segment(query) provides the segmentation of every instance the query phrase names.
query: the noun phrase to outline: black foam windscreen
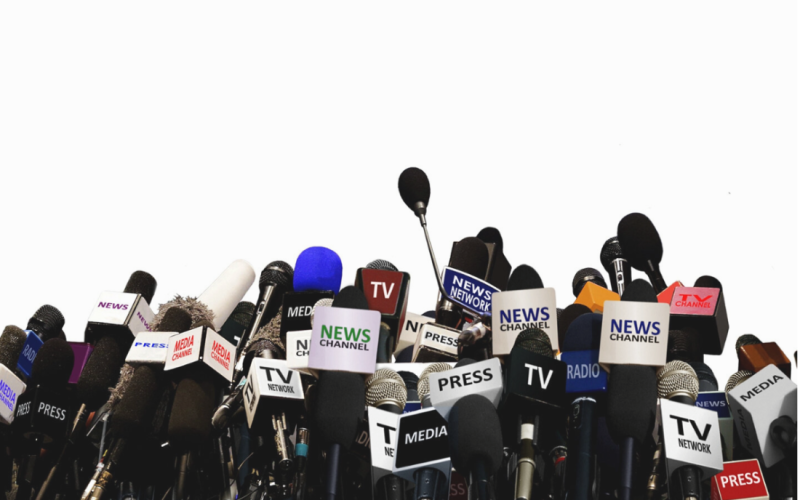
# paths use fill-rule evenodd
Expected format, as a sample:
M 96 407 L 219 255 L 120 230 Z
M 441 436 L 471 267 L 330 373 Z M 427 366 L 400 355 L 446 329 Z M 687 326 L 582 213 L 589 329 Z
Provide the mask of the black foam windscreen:
M 694 287 L 711 288 L 716 288 L 722 290 L 722 286 L 720 281 L 712 276 L 705 275 L 698 278 L 697 279 L 694 284 Z
M 621 245 L 620 245 L 618 236 L 607 239 L 601 249 L 600 260 L 603 267 L 607 269 L 612 266 L 614 260 L 623 259 L 625 258 L 623 254 Z
M 363 416 L 366 401 L 364 379 L 360 374 L 345 372 L 327 371 L 321 373 L 317 384 L 314 414 L 318 434 L 323 442 L 327 444 L 339 444 L 347 451 L 355 439 L 359 423 Z
M 157 327 L 155 331 L 170 332 L 176 332 L 181 333 L 189 330 L 192 326 L 192 318 L 189 312 L 182 308 L 178 307 L 171 307 L 166 312 L 163 318 Z
M 473 276 L 481 278 L 485 276 L 489 262 L 489 254 L 485 243 L 476 237 L 467 237 L 455 244 L 452 250 L 449 263 L 449 267 L 453 268 Z
M 74 365 L 74 353 L 71 347 L 67 341 L 59 338 L 54 338 L 45 342 L 40 348 L 32 364 L 31 375 L 36 384 L 51 387 L 56 387 L 65 385 L 68 381 Z
M 585 314 L 591 314 L 592 310 L 588 307 L 582 304 L 572 304 L 563 309 L 562 313 L 558 316 L 558 328 L 559 346 L 563 345 L 565 341 L 567 331 L 572 322 L 579 317 Z
M 552 358 L 554 356 L 552 348 L 552 344 L 548 335 L 541 329 L 534 327 L 522 331 L 517 337 L 515 341 L 514 346 L 540 355 Z
M 199 382 L 189 378 L 185 378 L 179 382 L 174 397 L 168 427 L 168 435 L 170 444 L 179 452 L 188 451 L 203 441 L 207 439 L 212 429 L 211 420 L 215 407 L 215 388 L 211 381 Z
M 140 294 L 148 304 L 151 304 L 152 299 L 157 287 L 157 283 L 154 277 L 147 272 L 138 270 L 132 273 L 122 293 Z
M 148 430 L 162 393 L 159 373 L 153 368 L 145 364 L 135 369 L 124 394 L 111 417 L 110 426 L 116 437 L 129 438 L 142 434 Z
M 35 331 L 45 343 L 52 338 L 59 338 L 63 336 L 63 328 L 65 320 L 61 312 L 53 306 L 49 305 L 44 305 L 39 308 L 29 320 L 26 329 Z
M 435 311 L 426 311 L 426 312 L 422 314 L 422 316 L 435 319 L 436 315 Z
M 625 290 L 620 299 L 622 301 L 645 302 L 650 302 L 654 303 L 659 301 L 656 293 L 651 284 L 642 279 L 633 280 L 633 281 L 625 287 Z
M 471 394 L 459 399 L 450 411 L 447 427 L 451 459 L 454 467 L 462 475 L 468 478 L 473 464 L 482 462 L 486 469 L 487 474 L 491 475 L 499 469 L 503 460 L 503 442 L 500 419 L 493 405 L 486 397 L 476 394 Z
M 263 293 L 268 285 L 283 287 L 287 291 L 293 291 L 293 281 L 294 271 L 291 265 L 283 261 L 273 261 L 262 270 L 259 280 L 259 290 Z
M 103 337 L 95 344 L 94 349 L 82 371 L 77 384 L 78 397 L 81 403 L 86 404 L 90 410 L 95 410 L 101 406 L 107 401 L 109 394 L 109 388 L 115 386 L 120 374 L 120 369 L 124 362 L 125 355 L 115 336 L 108 335 Z
M 704 392 L 713 391 L 719 391 L 718 383 L 714 374 L 710 367 L 704 363 L 700 362 L 689 362 L 688 364 L 694 369 L 700 383 L 700 390 Z
M 609 375 L 607 398 L 607 415 L 606 420 L 610 434 L 615 441 L 619 443 L 624 437 L 632 437 L 640 444 L 645 443 L 652 432 L 656 417 L 656 409 L 658 396 L 656 375 L 654 369 L 648 366 L 632 365 L 614 365 Z
M 462 358 L 457 362 L 455 366 L 456 368 L 469 365 L 478 362 L 474 359 L 470 358 Z
M 365 266 L 368 269 L 380 270 L 391 271 L 397 272 L 398 270 L 392 263 L 386 260 L 382 259 L 377 259 L 372 261 Z
M 586 284 L 590 282 L 607 289 L 607 285 L 601 272 L 593 268 L 585 268 L 578 271 L 575 275 L 572 282 L 573 293 L 576 298 L 583 289 Z
M 411 167 L 404 170 L 399 177 L 398 186 L 401 197 L 406 205 L 412 210 L 416 212 L 416 205 L 421 202 L 426 207 L 430 197 L 430 186 L 428 178 L 424 171 L 415 167 Z
M 591 313 L 580 316 L 574 319 L 567 330 L 563 344 L 559 344 L 561 351 L 573 351 L 596 350 L 600 348 L 600 342 L 602 326 L 602 314 L 595 313 Z
M 412 362 L 413 350 L 414 346 L 410 345 L 399 352 L 395 355 L 395 359 L 397 363 L 408 363 Z
M 363 292 L 355 286 L 348 286 L 341 289 L 334 299 L 331 307 L 358 309 L 370 309 L 366 298 Z
M 539 289 L 544 287 L 541 279 L 537 271 L 529 265 L 523 264 L 513 270 L 510 276 L 506 290 L 509 291 L 533 289 Z
M 763 343 L 758 337 L 752 334 L 742 334 L 737 340 L 735 344 L 735 350 L 738 351 L 742 347 L 748 345 L 755 345 Z
M 480 231 L 476 236 L 485 243 L 493 243 L 498 250 L 502 252 L 503 248 L 503 241 L 502 236 L 498 229 L 491 227 L 486 227 Z
M 21 329 L 13 325 L 7 325 L 3 331 L 2 336 L 0 336 L 0 365 L 3 365 L 13 372 L 17 370 L 18 360 L 24 347 L 27 337 L 26 333 Z
M 668 338 L 667 361 L 678 360 L 686 362 L 697 361 L 702 361 L 703 354 L 698 336 L 696 331 L 689 328 L 681 330 L 670 330 L 668 334 Z
M 661 239 L 655 227 L 648 217 L 640 213 L 633 213 L 626 216 L 619 222 L 617 233 L 622 250 L 630 265 L 637 270 L 644 271 L 649 268 L 648 261 L 658 265 L 662 259 L 663 251 Z

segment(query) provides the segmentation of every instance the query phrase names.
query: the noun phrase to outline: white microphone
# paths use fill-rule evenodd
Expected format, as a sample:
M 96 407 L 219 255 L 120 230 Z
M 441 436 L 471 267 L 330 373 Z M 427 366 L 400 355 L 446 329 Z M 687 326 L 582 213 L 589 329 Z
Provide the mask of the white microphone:
M 220 276 L 198 297 L 198 301 L 202 302 L 214 313 L 213 324 L 215 330 L 219 330 L 255 281 L 255 272 L 251 265 L 243 260 L 236 260 L 226 268 Z

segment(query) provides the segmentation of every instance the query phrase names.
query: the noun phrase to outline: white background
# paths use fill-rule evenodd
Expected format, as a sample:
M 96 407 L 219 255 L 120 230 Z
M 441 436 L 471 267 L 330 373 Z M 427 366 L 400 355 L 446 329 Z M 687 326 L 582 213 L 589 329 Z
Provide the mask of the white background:
M 797 7 L 794 1 L 742 2 L 723 1 L 650 3 L 344 2 L 133 2 L 3 3 L 0 7 L 0 142 L 2 237 L 0 324 L 24 325 L 36 308 L 47 302 L 64 311 L 68 338 L 79 341 L 92 303 L 102 290 L 121 290 L 132 270 L 144 269 L 158 278 L 157 304 L 175 295 L 198 295 L 235 258 L 245 258 L 259 271 L 268 262 L 280 258 L 293 264 L 300 250 L 313 245 L 329 246 L 343 256 L 345 284 L 351 284 L 356 269 L 375 258 L 387 258 L 412 275 L 410 311 L 421 313 L 435 305 L 436 290 L 420 226 L 397 194 L 397 175 L 408 165 L 425 169 L 431 179 L 430 228 L 440 264 L 447 263 L 451 243 L 492 224 L 502 231 L 509 261 L 533 265 L 564 307 L 572 301 L 571 278 L 583 266 L 599 267 L 599 250 L 625 214 L 638 210 L 652 217 L 664 243 L 663 275 L 690 284 L 703 273 L 718 277 L 724 286 L 731 327 L 725 355 L 707 358 L 722 384 L 737 367 L 732 342 L 745 332 L 779 343 L 790 357 L 797 347 Z

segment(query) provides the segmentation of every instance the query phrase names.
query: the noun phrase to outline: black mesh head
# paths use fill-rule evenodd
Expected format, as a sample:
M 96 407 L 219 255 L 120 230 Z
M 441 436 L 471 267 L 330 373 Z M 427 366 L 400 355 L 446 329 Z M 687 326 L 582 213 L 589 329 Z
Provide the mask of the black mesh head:
M 430 184 L 427 176 L 421 169 L 414 167 L 410 167 L 403 171 L 399 178 L 398 186 L 401 197 L 406 205 L 413 211 L 418 214 L 424 214 L 429 201 L 430 193 Z M 421 210 L 417 205 L 421 203 Z
M 551 342 L 548 335 L 542 330 L 538 328 L 532 328 L 522 331 L 516 338 L 514 346 L 540 355 L 552 358 L 554 355 Z
M 481 278 L 485 275 L 488 267 L 489 259 L 488 250 L 484 242 L 475 237 L 467 237 L 455 244 L 452 250 L 449 263 L 449 267 L 453 268 L 473 276 Z
M 268 285 L 279 286 L 292 292 L 293 287 L 293 279 L 294 271 L 291 265 L 282 261 L 273 261 L 262 270 L 259 280 L 259 288 L 262 294 Z
M 467 476 L 475 463 L 483 463 L 488 474 L 494 474 L 502 464 L 503 458 L 503 441 L 500 421 L 497 413 L 493 405 L 486 397 L 476 394 L 472 394 L 459 399 L 450 411 L 448 422 L 448 437 L 451 459 L 454 467 L 461 474 Z
M 36 384 L 49 387 L 59 387 L 65 385 L 68 381 L 74 365 L 74 353 L 68 342 L 59 338 L 55 338 L 47 341 L 41 346 L 33 362 L 32 369 L 32 378 Z
M 0 365 L 3 365 L 13 372 L 17 370 L 18 360 L 22 352 L 27 336 L 23 330 L 13 325 L 5 326 L 0 340 Z
M 543 288 L 543 284 L 539 275 L 535 269 L 528 265 L 523 264 L 514 269 L 514 270 L 511 274 L 508 282 L 507 291 L 534 289 L 538 289 Z
M 190 313 L 179 307 L 172 307 L 167 310 L 157 328 L 157 331 L 170 332 L 177 332 L 179 333 L 187 331 L 192 327 L 192 319 Z
M 491 243 L 495 244 L 496 248 L 502 252 L 503 248 L 503 240 L 499 230 L 493 227 L 486 227 L 478 233 L 477 237 L 485 243 Z
M 722 291 L 722 286 L 720 281 L 711 276 L 705 275 L 698 278 L 694 283 L 694 287 L 709 288 L 716 288 Z
M 366 401 L 364 380 L 361 375 L 355 373 L 330 371 L 321 373 L 317 385 L 314 412 L 318 435 L 325 444 L 339 444 L 347 451 L 355 439 L 359 423 L 363 416 Z
M 625 437 L 633 437 L 638 444 L 645 443 L 652 432 L 655 422 L 658 393 L 655 371 L 651 367 L 634 365 L 614 365 L 611 370 L 609 377 L 607 398 L 607 415 L 606 420 L 609 431 L 613 439 L 618 443 Z
M 590 308 L 582 304 L 572 304 L 563 309 L 562 313 L 558 317 L 558 327 L 559 345 L 560 347 L 564 345 L 568 328 L 575 319 L 585 314 L 591 314 L 592 312 Z
M 78 395 L 80 402 L 87 405 L 90 410 L 95 410 L 107 401 L 109 394 L 109 388 L 115 386 L 119 377 L 121 368 L 124 363 L 125 355 L 115 336 L 108 335 L 103 337 L 95 344 L 94 349 L 82 371 L 77 384 Z
M 604 244 L 601 250 L 600 259 L 601 263 L 606 270 L 613 266 L 613 260 L 624 259 L 622 248 L 619 242 L 619 238 L 615 236 L 608 239 Z
M 177 451 L 182 452 L 189 450 L 207 439 L 211 431 L 211 420 L 215 407 L 215 388 L 211 382 L 198 382 L 190 378 L 184 378 L 178 385 L 175 393 L 168 426 L 168 434 L 170 443 Z
M 30 319 L 27 325 L 27 330 L 33 330 L 45 342 L 53 338 L 59 338 L 63 336 L 62 330 L 65 323 L 64 317 L 58 309 L 50 305 L 44 305 L 38 309 Z
M 663 249 L 661 239 L 656 229 L 648 217 L 639 213 L 633 213 L 624 217 L 619 223 L 617 232 L 620 244 L 626 258 L 633 268 L 643 271 L 649 268 L 648 261 L 658 265 L 662 259 Z
M 238 303 L 234 310 L 226 322 L 226 325 L 229 321 L 242 328 L 246 328 L 248 325 L 255 311 L 255 306 L 252 302 L 243 301 Z
M 354 286 L 348 286 L 341 289 L 334 299 L 333 303 L 331 307 L 358 309 L 369 309 L 367 300 L 363 292 Z
M 700 384 L 700 391 L 706 392 L 713 391 L 718 391 L 718 383 L 712 370 L 705 364 L 701 362 L 689 362 L 689 364 L 695 371 L 698 377 Z
M 157 287 L 157 283 L 154 277 L 145 271 L 134 271 L 131 275 L 123 291 L 125 293 L 138 294 L 142 296 L 148 304 L 151 304 L 152 299 Z
M 398 270 L 392 263 L 386 260 L 380 259 L 376 259 L 367 264 L 366 267 L 368 269 L 380 270 L 391 271 L 397 272 Z
M 654 303 L 658 301 L 657 295 L 651 284 L 646 281 L 641 279 L 633 280 L 633 281 L 625 287 L 625 290 L 621 297 L 621 301 L 644 302 L 650 302 Z
M 602 275 L 598 270 L 591 268 L 585 268 L 578 271 L 574 276 L 572 284 L 574 297 L 577 297 L 583 289 L 586 284 L 590 282 L 607 289 L 607 285 Z
M 599 349 L 602 325 L 602 315 L 595 313 L 580 315 L 572 321 L 566 333 L 563 344 L 560 344 L 561 351 L 572 351 L 595 350 Z
M 762 344 L 762 341 L 756 336 L 752 334 L 742 334 L 737 340 L 735 344 L 735 350 L 738 351 L 742 347 L 748 345 L 753 345 Z
M 477 361 L 471 358 L 462 358 L 457 362 L 455 366 L 456 368 L 469 365 L 477 362 Z
M 116 436 L 126 438 L 136 437 L 146 432 L 149 428 L 161 396 L 160 378 L 158 372 L 150 366 L 144 365 L 137 368 L 128 384 L 124 394 L 111 417 L 110 426 Z
M 703 354 L 697 332 L 689 328 L 681 330 L 670 330 L 668 336 L 668 340 L 667 361 L 677 360 L 687 362 L 698 361 L 702 362 L 703 358 Z

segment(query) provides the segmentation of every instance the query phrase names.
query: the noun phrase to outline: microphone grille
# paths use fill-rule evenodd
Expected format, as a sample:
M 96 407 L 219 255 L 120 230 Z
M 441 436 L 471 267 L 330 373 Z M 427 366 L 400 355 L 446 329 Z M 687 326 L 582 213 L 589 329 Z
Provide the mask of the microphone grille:
M 334 299 L 330 298 L 324 298 L 319 300 L 314 304 L 310 318 L 310 324 L 313 329 L 314 319 L 314 314 L 318 306 L 319 307 L 331 307 Z
M 756 336 L 752 334 L 743 334 L 736 340 L 735 346 L 736 352 L 742 347 L 748 345 L 753 345 L 762 344 L 762 341 Z
M 726 394 L 729 392 L 740 384 L 748 379 L 754 375 L 754 372 L 747 370 L 741 370 L 731 375 L 726 384 L 725 389 Z
M 521 332 L 516 339 L 514 347 L 519 347 L 530 352 L 551 358 L 555 357 L 554 356 L 551 342 L 548 335 L 542 330 L 538 328 L 531 328 Z
M 668 350 L 667 355 L 669 360 L 678 360 L 687 362 L 696 361 L 701 361 L 703 358 L 696 332 L 690 328 L 685 330 L 670 330 L 668 336 Z
M 430 187 L 429 180 L 425 172 L 418 168 L 414 167 L 409 167 L 402 172 L 398 181 L 398 187 L 401 197 L 406 205 L 412 210 L 415 210 L 415 205 L 420 202 L 427 206 L 430 196 Z
M 658 371 L 656 375 L 658 382 L 658 391 L 659 397 L 669 399 L 675 396 L 682 395 L 689 396 L 693 401 L 697 398 L 699 391 L 699 380 L 694 370 L 688 363 L 678 360 L 674 360 L 669 362 Z
M 48 339 L 60 337 L 65 321 L 63 315 L 56 307 L 49 305 L 43 305 L 38 309 L 30 319 L 27 325 L 27 329 L 35 331 L 45 343 Z
M 398 272 L 398 269 L 390 262 L 386 260 L 380 259 L 376 259 L 366 265 L 367 270 L 368 269 L 381 270 Z
M 619 239 L 616 235 L 606 240 L 601 250 L 600 259 L 604 268 L 608 268 L 612 266 L 612 261 L 619 259 L 624 259 L 622 248 L 619 242 Z
M 397 375 L 398 379 L 392 378 L 386 378 L 375 381 L 367 387 L 366 394 L 366 402 L 368 406 L 378 407 L 384 404 L 392 404 L 398 407 L 402 410 L 405 406 L 407 399 L 407 391 L 404 381 Z
M 395 371 L 391 369 L 387 368 L 382 368 L 377 370 L 366 379 L 365 384 L 367 388 L 376 383 L 382 381 L 380 380 L 389 379 L 404 383 L 402 377 Z
M 243 328 L 247 327 L 255 311 L 256 305 L 247 301 L 240 301 L 237 305 L 228 320 Z
M 713 386 L 714 391 L 718 390 L 718 383 L 713 372 L 709 366 L 702 362 L 689 362 L 690 366 L 694 369 L 700 381 L 704 381 L 708 383 Z
M 420 400 L 430 395 L 430 387 L 429 376 L 434 373 L 438 373 L 450 370 L 451 366 L 448 363 L 434 363 L 425 368 L 421 374 L 417 384 L 417 390 Z
M 273 261 L 262 270 L 259 280 L 259 288 L 262 293 L 268 285 L 277 285 L 292 290 L 294 270 L 291 265 L 283 261 Z
M 607 289 L 607 285 L 601 273 L 597 270 L 593 268 L 585 268 L 578 271 L 575 275 L 572 283 L 573 291 L 576 298 L 579 295 L 586 283 L 592 282 Z
M 142 296 L 148 304 L 151 304 L 152 299 L 157 287 L 157 283 L 154 277 L 147 272 L 138 270 L 132 273 L 122 293 L 127 293 L 138 294 Z

